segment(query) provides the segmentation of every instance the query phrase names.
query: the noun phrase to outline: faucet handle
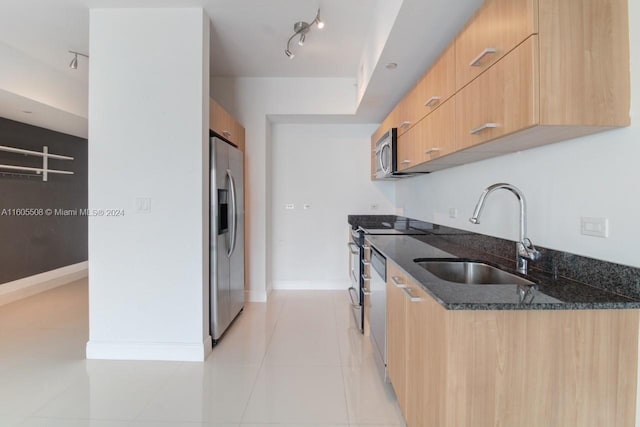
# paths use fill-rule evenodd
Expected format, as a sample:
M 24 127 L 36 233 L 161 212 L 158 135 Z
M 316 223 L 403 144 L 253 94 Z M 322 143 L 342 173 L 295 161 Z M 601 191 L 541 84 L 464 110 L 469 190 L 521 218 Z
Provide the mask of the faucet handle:
M 541 253 L 536 249 L 534 245 L 530 239 L 525 237 L 520 243 L 519 248 L 519 255 L 527 258 L 533 261 L 537 261 L 541 259 Z

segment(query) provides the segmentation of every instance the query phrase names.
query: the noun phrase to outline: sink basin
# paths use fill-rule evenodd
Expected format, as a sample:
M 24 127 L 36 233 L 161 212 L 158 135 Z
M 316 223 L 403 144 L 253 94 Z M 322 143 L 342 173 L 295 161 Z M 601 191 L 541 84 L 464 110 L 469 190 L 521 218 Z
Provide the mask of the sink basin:
M 445 281 L 469 285 L 517 285 L 530 286 L 535 285 L 535 283 L 519 276 L 509 273 L 491 265 L 482 262 L 462 259 L 417 259 L 413 261 L 420 266 L 437 277 Z

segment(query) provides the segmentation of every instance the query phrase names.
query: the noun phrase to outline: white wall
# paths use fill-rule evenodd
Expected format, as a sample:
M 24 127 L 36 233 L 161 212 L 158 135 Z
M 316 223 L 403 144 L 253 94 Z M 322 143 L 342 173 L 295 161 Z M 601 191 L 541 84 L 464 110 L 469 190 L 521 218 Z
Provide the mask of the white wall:
M 394 187 L 392 182 L 380 182 L 372 183 L 369 179 L 369 163 L 361 161 L 370 154 L 370 136 L 378 125 L 273 125 L 272 180 L 272 219 L 270 228 L 273 234 L 271 242 L 272 272 L 273 288 L 278 289 L 345 289 L 349 286 L 347 246 L 348 236 L 347 215 L 359 213 L 394 214 Z M 286 204 L 295 204 L 295 210 L 284 209 Z M 370 208 L 373 203 L 379 206 L 373 213 Z M 312 205 L 309 209 L 303 209 L 304 204 Z
M 517 200 L 507 192 L 492 194 L 487 202 L 480 226 L 468 222 L 481 191 L 488 185 L 498 182 L 509 182 L 523 190 L 529 205 L 529 236 L 537 245 L 618 263 L 640 267 L 638 244 L 640 233 L 637 220 L 640 214 L 640 199 L 636 188 L 640 180 L 640 143 L 640 28 L 632 23 L 640 21 L 640 3 L 629 1 L 631 40 L 631 127 L 607 132 L 437 172 L 427 176 L 405 180 L 397 184 L 397 204 L 406 216 L 513 240 L 517 240 Z M 606 239 L 580 235 L 580 217 L 605 217 L 609 219 L 610 237 Z M 457 208 L 460 214 L 457 219 L 449 219 L 449 208 Z
M 355 110 L 355 79 L 340 78 L 211 78 L 211 95 L 229 110 L 246 127 L 246 149 L 245 158 L 246 184 L 246 211 L 247 261 L 249 265 L 249 274 L 245 277 L 247 294 L 247 299 L 255 301 L 264 301 L 270 288 L 267 261 L 270 247 L 268 241 L 269 207 L 269 181 L 268 160 L 271 147 L 268 117 L 272 115 L 328 115 L 353 114 Z
M 206 196 L 208 131 L 209 20 L 201 9 L 95 9 L 91 10 L 91 48 L 89 142 L 89 208 L 94 209 L 125 209 L 125 217 L 91 217 L 89 221 L 89 278 L 90 340 L 87 346 L 87 358 L 189 360 L 203 360 L 210 348 L 210 338 L 206 328 L 208 292 L 207 222 L 208 200 Z M 151 198 L 150 212 L 137 211 L 137 198 Z

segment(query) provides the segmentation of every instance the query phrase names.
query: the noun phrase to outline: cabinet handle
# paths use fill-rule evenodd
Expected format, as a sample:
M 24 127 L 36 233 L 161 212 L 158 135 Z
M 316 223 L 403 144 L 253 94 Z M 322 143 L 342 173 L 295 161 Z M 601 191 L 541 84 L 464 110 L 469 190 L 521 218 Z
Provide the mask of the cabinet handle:
M 404 287 L 403 290 L 411 302 L 419 302 L 423 300 L 423 299 L 414 295 L 410 288 L 406 287 Z
M 469 133 L 473 135 L 478 134 L 486 129 L 497 128 L 497 124 L 495 123 L 485 123 L 485 124 L 470 131 Z
M 227 130 L 223 130 L 223 132 L 222 132 L 224 136 L 228 138 L 231 137 L 232 133 L 231 132 Z
M 404 164 L 408 164 L 412 162 L 411 160 L 404 160 L 400 163 Z
M 371 277 L 368 276 L 364 274 L 362 276 L 363 281 L 367 282 L 371 280 Z
M 431 107 L 435 105 L 440 102 L 441 97 L 437 96 L 433 96 L 427 100 L 424 105 L 424 106 L 429 107 Z
M 437 147 L 433 147 L 425 151 L 425 154 L 430 154 L 441 151 L 441 148 Z
M 413 123 L 410 121 L 403 121 L 398 127 L 403 129 L 411 125 Z
M 394 284 L 397 288 L 406 288 L 406 284 L 402 283 L 401 279 L 398 277 L 393 275 L 392 280 Z
M 485 56 L 489 54 L 493 54 L 497 52 L 497 48 L 486 48 L 473 60 L 471 61 L 470 66 L 481 66 L 480 62 Z

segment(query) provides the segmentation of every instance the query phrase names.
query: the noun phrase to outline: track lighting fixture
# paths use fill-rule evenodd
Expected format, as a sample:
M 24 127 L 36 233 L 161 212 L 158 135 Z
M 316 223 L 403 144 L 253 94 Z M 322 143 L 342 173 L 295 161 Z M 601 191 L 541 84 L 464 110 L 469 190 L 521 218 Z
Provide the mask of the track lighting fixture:
M 75 51 L 68 51 L 68 52 L 73 54 L 74 56 L 69 65 L 69 68 L 74 69 L 74 70 L 78 68 L 78 56 L 89 58 L 89 56 Z
M 296 22 L 293 27 L 294 33 L 288 40 L 286 45 L 285 54 L 288 58 L 292 59 L 296 56 L 292 53 L 290 43 L 295 37 L 299 37 L 297 44 L 300 46 L 304 46 L 306 39 L 306 35 L 314 24 L 316 25 L 318 29 L 323 29 L 325 25 L 324 21 L 321 20 L 320 15 L 320 9 L 318 9 L 316 16 L 310 24 L 306 22 L 302 21 Z

